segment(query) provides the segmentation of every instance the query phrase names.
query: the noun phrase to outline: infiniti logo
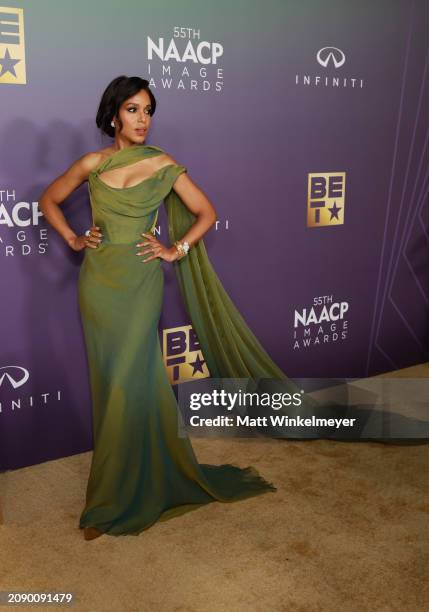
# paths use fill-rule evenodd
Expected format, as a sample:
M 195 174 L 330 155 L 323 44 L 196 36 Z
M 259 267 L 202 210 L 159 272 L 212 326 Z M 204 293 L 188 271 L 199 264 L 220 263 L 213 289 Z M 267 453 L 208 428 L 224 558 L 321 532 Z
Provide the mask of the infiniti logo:
M 330 61 L 333 63 L 335 68 L 339 68 L 341 66 L 345 63 L 345 54 L 340 49 L 333 47 L 324 47 L 317 52 L 317 60 L 319 64 L 326 68 Z
M 336 72 L 329 70 L 321 74 L 301 73 L 303 74 L 295 73 L 295 85 L 302 85 L 306 87 L 330 87 L 338 89 L 362 89 L 364 86 L 364 80 L 360 75 L 353 76 L 342 71 Z M 328 68 L 331 63 L 335 69 L 344 65 L 346 60 L 345 53 L 340 49 L 332 46 L 320 48 L 316 54 L 317 62 L 324 68 Z
M 0 367 L 0 387 L 2 384 L 6 378 L 14 389 L 15 389 L 25 384 L 29 378 L 29 372 L 25 368 L 18 366 L 10 365 L 8 366 Z M 12 369 L 13 374 L 9 373 Z M 6 372 L 1 372 L 2 370 L 6 370 Z
M 8 407 L 11 413 L 17 413 L 27 408 L 31 409 L 48 407 L 55 401 L 62 402 L 61 390 L 51 391 L 34 394 L 30 388 L 28 395 L 19 396 L 16 392 L 8 399 L 4 401 L 0 394 L 0 419 L 3 414 Z M 15 365 L 0 366 L 0 387 L 9 387 L 15 390 L 24 385 L 30 379 L 29 370 L 23 367 Z M 5 396 L 7 394 L 3 392 L 2 395 Z

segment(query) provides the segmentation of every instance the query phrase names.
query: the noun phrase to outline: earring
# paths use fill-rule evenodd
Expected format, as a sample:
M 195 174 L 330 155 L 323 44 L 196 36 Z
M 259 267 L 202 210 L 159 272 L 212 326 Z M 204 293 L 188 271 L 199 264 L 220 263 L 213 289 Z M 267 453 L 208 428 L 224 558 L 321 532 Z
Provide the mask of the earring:
M 114 127 L 115 127 L 115 124 L 113 120 L 111 122 L 111 126 Z

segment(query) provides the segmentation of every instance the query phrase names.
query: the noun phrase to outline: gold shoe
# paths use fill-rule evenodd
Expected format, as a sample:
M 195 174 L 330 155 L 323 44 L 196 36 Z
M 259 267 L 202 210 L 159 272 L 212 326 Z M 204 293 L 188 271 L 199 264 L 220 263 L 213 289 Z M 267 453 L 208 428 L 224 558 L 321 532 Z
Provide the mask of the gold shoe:
M 87 540 L 91 540 L 103 535 L 103 532 L 94 527 L 86 527 L 83 529 L 84 535 L 84 539 Z

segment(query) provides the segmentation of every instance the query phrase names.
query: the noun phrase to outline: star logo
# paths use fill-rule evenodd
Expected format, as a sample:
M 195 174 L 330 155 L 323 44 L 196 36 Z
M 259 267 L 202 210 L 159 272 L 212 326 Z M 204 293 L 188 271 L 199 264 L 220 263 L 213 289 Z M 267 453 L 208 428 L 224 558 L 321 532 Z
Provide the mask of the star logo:
M 210 376 L 207 364 L 197 336 L 192 326 L 188 324 L 170 328 L 163 329 L 163 357 L 170 381 L 174 385 L 191 380 L 195 380 L 201 378 L 206 378 Z
M 338 214 L 342 207 L 337 207 L 335 200 L 334 203 L 333 207 L 328 207 L 329 212 L 330 210 L 331 215 L 330 220 L 332 220 L 333 218 L 337 218 L 335 219 L 339 220 L 339 218 Z
M 307 227 L 320 227 L 344 225 L 345 207 L 345 194 L 346 172 L 313 172 L 308 174 L 307 209 Z
M 193 375 L 198 371 L 202 373 L 203 373 L 203 366 L 205 362 L 205 360 L 200 359 L 200 355 L 198 353 L 195 361 L 189 363 L 193 368 L 193 370 L 192 375 Z
M 5 54 L 3 58 L 0 58 L 0 62 L 1 68 L 0 77 L 9 72 L 16 78 L 15 65 L 22 60 L 18 59 L 12 59 L 9 52 L 9 48 L 6 48 Z

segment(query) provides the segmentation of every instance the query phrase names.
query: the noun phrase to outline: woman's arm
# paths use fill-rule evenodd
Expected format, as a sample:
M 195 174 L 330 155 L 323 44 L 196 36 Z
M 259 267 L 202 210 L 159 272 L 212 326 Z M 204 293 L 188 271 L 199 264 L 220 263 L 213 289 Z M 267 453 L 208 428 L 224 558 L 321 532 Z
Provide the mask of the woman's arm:
M 195 221 L 189 229 L 181 238 L 181 242 L 187 241 L 190 247 L 201 239 L 214 224 L 217 219 L 217 214 L 213 205 L 206 195 L 192 180 L 185 172 L 177 177 L 173 186 L 174 191 L 178 194 L 188 209 L 197 217 Z M 159 256 L 168 261 L 175 261 L 178 257 L 178 253 L 175 246 L 168 248 L 163 245 L 150 233 L 144 233 L 143 235 L 148 242 L 140 243 L 136 246 L 145 246 L 139 254 L 144 255 L 150 252 L 154 254 L 144 260 L 146 262 Z M 172 163 L 177 164 L 177 162 L 168 156 L 168 164 Z
M 96 248 L 101 236 L 96 225 L 91 228 L 91 236 L 78 236 L 72 229 L 67 222 L 64 215 L 59 207 L 67 197 L 88 178 L 89 174 L 96 166 L 99 161 L 99 153 L 88 153 L 77 160 L 61 175 L 48 185 L 39 200 L 39 208 L 47 220 L 62 237 L 67 242 L 70 247 L 77 251 L 81 250 L 87 246 L 92 248 Z
M 179 196 L 187 207 L 197 218 L 193 224 L 181 239 L 181 241 L 186 241 L 191 246 L 200 240 L 215 223 L 217 219 L 217 215 L 214 207 L 211 202 L 205 194 L 192 180 L 186 173 L 179 175 L 174 184 L 173 189 Z

